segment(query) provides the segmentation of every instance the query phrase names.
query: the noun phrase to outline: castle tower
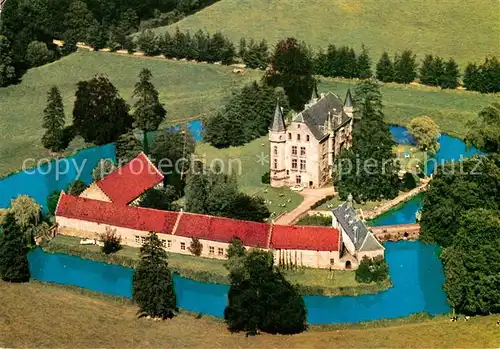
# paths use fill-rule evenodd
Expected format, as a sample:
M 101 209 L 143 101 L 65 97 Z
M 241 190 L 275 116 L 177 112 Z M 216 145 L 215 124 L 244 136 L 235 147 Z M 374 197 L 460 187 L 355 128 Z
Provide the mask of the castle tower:
M 351 93 L 350 89 L 348 89 L 344 103 L 344 112 L 349 116 L 352 118 L 353 116 L 353 102 Z
M 269 130 L 270 152 L 270 183 L 272 187 L 278 187 L 285 186 L 287 178 L 286 171 L 285 155 L 286 145 L 286 128 L 282 111 L 278 98 L 275 110 L 272 124 Z

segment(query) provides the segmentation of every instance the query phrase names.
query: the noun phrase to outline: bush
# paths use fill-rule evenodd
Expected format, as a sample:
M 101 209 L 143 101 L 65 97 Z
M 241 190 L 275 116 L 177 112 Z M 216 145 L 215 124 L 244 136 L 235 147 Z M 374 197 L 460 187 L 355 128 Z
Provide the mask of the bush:
M 355 276 L 356 281 L 362 283 L 369 283 L 374 282 L 379 283 L 384 281 L 388 279 L 388 266 L 386 262 L 382 256 L 377 256 L 373 258 L 369 258 L 365 256 L 359 265 L 358 269 L 356 269 Z
M 59 191 L 54 191 L 48 196 L 47 201 L 47 209 L 50 215 L 54 215 L 55 211 L 57 207 L 58 202 L 61 192 Z
M 270 184 L 270 173 L 269 171 L 265 173 L 264 173 L 261 178 L 261 182 L 264 184 Z
M 153 31 L 148 29 L 140 33 L 137 39 L 137 45 L 140 50 L 143 51 L 146 56 L 153 56 L 158 54 L 159 50 L 159 39 Z
M 336 195 L 329 195 L 320 200 L 318 202 L 311 206 L 311 209 L 314 209 L 335 198 Z
M 105 233 L 101 234 L 99 237 L 104 243 L 104 245 L 101 250 L 106 254 L 110 254 L 115 253 L 121 249 L 121 236 L 117 235 L 116 233 L 116 229 L 111 229 L 110 227 L 106 227 L 105 229 Z
M 203 248 L 203 246 L 199 239 L 195 237 L 192 237 L 192 240 L 190 245 L 188 249 L 192 254 L 196 256 L 200 256 L 202 252 Z
M 51 53 L 48 49 L 46 43 L 37 41 L 32 41 L 28 46 L 26 52 L 26 59 L 31 67 L 35 67 L 43 65 L 47 63 L 51 60 Z
M 405 191 L 414 189 L 417 185 L 417 183 L 413 174 L 409 172 L 406 172 L 403 178 L 402 183 L 402 189 Z
M 332 217 L 330 216 L 314 215 L 310 215 L 312 216 L 306 216 L 300 219 L 297 223 L 297 225 L 301 225 L 320 226 L 331 226 L 332 224 Z
M 87 186 L 83 181 L 79 180 L 76 180 L 69 184 L 69 185 L 67 189 L 67 193 L 74 196 L 79 196 L 86 188 L 87 190 Z

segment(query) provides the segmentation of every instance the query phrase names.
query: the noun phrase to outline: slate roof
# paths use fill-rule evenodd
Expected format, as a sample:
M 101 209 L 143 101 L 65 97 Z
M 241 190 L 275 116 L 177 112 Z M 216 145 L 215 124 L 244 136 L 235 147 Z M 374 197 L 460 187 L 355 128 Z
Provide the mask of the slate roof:
M 324 95 L 313 104 L 306 108 L 294 118 L 294 122 L 304 122 L 311 131 L 317 140 L 320 140 L 327 136 L 323 130 L 325 124 L 328 118 L 330 112 L 331 112 L 334 129 L 339 128 L 351 119 L 343 110 L 343 105 L 338 96 L 330 92 Z M 342 115 L 340 122 L 337 122 L 335 115 L 339 115 L 339 111 Z
M 384 248 L 371 232 L 369 232 L 366 236 L 366 237 L 359 250 L 360 251 L 374 251 L 379 250 Z
M 164 177 L 155 166 L 151 163 L 149 159 L 142 151 L 138 156 L 125 165 L 117 169 L 95 184 L 99 187 L 114 204 L 126 205 L 133 201 L 147 190 L 153 187 L 162 181 Z
M 357 218 L 355 210 L 347 205 L 347 203 L 344 203 L 331 211 L 346 233 L 354 244 L 356 250 L 359 250 L 368 234 L 372 235 L 371 234 L 363 222 Z M 357 238 L 355 237 L 357 232 Z
M 351 93 L 350 89 L 348 89 L 344 103 L 344 107 L 353 107 L 353 102 Z
M 273 122 L 271 126 L 270 130 L 276 132 L 284 132 L 285 130 L 285 126 L 284 119 L 279 101 L 279 99 L 278 98 L 277 102 L 274 115 Z
M 305 250 L 328 251 L 338 251 L 340 246 L 340 234 L 338 230 L 333 228 L 310 226 L 286 226 L 274 225 L 271 240 L 271 248 L 276 249 L 290 249 Z

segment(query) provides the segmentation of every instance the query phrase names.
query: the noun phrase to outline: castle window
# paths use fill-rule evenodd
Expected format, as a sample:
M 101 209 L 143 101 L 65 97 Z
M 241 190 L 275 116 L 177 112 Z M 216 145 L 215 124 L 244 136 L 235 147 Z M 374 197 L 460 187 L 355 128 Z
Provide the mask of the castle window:
M 167 246 L 167 241 L 163 239 L 161 240 L 162 246 L 162 247 L 166 248 Z
M 292 137 L 291 133 L 288 133 L 288 139 L 291 140 L 292 138 Z
M 146 239 L 143 235 L 141 238 L 141 244 L 144 244 Z
M 274 150 L 274 155 L 277 155 L 278 153 L 278 151 L 277 146 L 274 146 L 273 152 Z
M 300 154 L 301 156 L 305 156 L 306 154 L 306 148 L 305 147 L 301 147 L 301 151 Z
M 296 157 L 297 153 L 297 146 L 292 146 L 292 155 L 295 155 Z
M 209 255 L 214 255 L 215 248 L 213 247 L 215 246 L 209 246 Z
M 140 243 L 140 236 L 136 235 L 134 236 L 135 240 L 135 243 Z
M 296 184 L 301 184 L 301 175 L 297 175 L 296 178 Z
M 224 249 L 219 247 L 218 250 L 218 256 L 224 256 Z
M 297 167 L 297 159 L 292 159 L 292 169 L 295 169 L 296 171 Z
M 274 159 L 273 161 L 274 169 L 277 169 L 277 163 L 278 165 L 277 159 Z
M 300 141 L 301 139 L 300 134 L 297 134 L 297 141 Z
M 305 171 L 306 169 L 306 160 L 300 160 L 300 170 L 301 170 Z
M 167 248 L 170 249 L 172 245 L 172 240 L 168 240 L 167 243 Z
M 180 245 L 180 249 L 184 251 L 186 248 L 185 242 L 181 242 Z
M 309 142 L 310 138 L 309 139 L 309 135 L 306 135 L 306 141 Z

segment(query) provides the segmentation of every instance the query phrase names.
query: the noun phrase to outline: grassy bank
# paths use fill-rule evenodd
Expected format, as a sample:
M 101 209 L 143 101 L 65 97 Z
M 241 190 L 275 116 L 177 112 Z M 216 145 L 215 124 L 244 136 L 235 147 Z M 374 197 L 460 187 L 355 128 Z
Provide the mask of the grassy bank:
M 284 271 L 286 278 L 291 282 L 297 285 L 302 294 L 327 295 L 331 296 L 344 295 L 354 295 L 376 293 L 388 288 L 391 283 L 373 284 L 358 284 L 354 278 L 354 271 L 345 271 L 337 270 L 332 272 L 322 269 L 305 268 L 297 271 Z M 139 248 L 125 246 L 117 253 L 113 255 L 104 255 L 98 246 L 83 246 L 79 244 L 80 239 L 66 236 L 59 235 L 44 247 L 45 251 L 52 253 L 63 253 L 103 262 L 131 267 L 135 266 L 139 259 Z M 215 259 L 203 258 L 173 253 L 169 253 L 169 266 L 175 272 L 187 278 L 199 281 L 225 284 L 229 284 L 228 272 L 224 266 L 224 261 Z
M 199 29 L 206 29 L 211 32 L 221 31 L 237 44 L 242 37 L 259 39 L 266 38 L 271 45 L 286 36 L 292 36 L 305 41 L 314 48 L 325 47 L 329 44 L 354 46 L 358 50 L 363 43 L 369 48 L 371 56 L 378 60 L 383 50 L 387 50 L 391 53 L 411 48 L 421 59 L 426 54 L 438 54 L 446 58 L 453 57 L 462 67 L 469 62 L 483 59 L 486 54 L 499 55 L 498 38 L 500 34 L 500 22 L 498 18 L 499 4 L 496 0 L 472 1 L 466 2 L 458 0 L 437 1 L 419 0 L 401 2 L 397 0 L 335 0 L 331 1 L 319 0 L 300 1 L 294 0 L 221 0 L 213 5 L 170 26 L 154 29 L 159 33 L 179 27 L 183 30 L 195 31 Z M 469 47 L 472 42 L 475 48 Z
M 204 316 L 199 318 L 183 313 L 171 320 L 159 322 L 136 318 L 137 307 L 130 302 L 119 298 L 104 296 L 93 292 L 37 282 L 26 284 L 11 284 L 0 281 L 0 347 L 105 348 L 145 348 L 149 347 L 186 348 L 353 348 L 368 347 L 372 348 L 461 347 L 496 347 L 500 340 L 500 332 L 495 324 L 498 316 L 476 317 L 467 322 L 463 321 L 452 323 L 445 317 L 427 318 L 419 315 L 404 319 L 378 321 L 353 325 L 311 326 L 307 332 L 292 336 L 269 335 L 265 334 L 248 338 L 243 334 L 230 334 L 221 320 Z

